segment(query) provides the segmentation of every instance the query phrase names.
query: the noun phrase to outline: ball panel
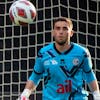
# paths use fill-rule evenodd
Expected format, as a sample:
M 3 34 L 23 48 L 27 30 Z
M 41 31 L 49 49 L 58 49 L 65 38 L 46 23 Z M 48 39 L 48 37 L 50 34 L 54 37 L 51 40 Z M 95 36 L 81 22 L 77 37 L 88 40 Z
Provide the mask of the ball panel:
M 25 18 L 27 18 L 27 16 L 25 10 L 21 8 L 17 7 L 16 6 L 17 13 L 18 11 L 18 16 Z

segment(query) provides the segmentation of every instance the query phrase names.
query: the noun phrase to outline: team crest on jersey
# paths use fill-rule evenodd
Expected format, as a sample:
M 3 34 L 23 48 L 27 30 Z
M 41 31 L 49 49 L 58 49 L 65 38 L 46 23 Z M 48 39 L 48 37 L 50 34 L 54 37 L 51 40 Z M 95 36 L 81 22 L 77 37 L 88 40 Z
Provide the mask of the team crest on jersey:
M 75 66 L 79 64 L 79 59 L 78 58 L 74 58 L 73 61 L 73 65 L 75 65 Z

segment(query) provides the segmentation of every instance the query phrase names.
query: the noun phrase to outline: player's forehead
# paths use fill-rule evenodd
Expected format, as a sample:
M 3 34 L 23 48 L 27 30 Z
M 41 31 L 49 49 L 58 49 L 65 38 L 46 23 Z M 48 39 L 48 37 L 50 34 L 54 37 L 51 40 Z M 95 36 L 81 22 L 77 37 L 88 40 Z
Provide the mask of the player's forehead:
M 54 28 L 57 27 L 69 27 L 69 24 L 65 21 L 59 21 L 55 23 Z
M 65 24 L 71 28 L 72 30 L 73 26 L 71 19 L 63 17 L 59 18 L 54 20 L 53 29 L 55 26 L 56 25 L 63 23 L 65 26 Z

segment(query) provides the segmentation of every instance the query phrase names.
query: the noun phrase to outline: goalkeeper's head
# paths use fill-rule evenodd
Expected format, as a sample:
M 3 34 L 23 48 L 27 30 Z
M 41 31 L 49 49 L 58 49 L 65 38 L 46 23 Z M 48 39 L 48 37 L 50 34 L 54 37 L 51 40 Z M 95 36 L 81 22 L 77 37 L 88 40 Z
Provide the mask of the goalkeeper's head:
M 62 17 L 58 17 L 60 18 L 55 19 L 53 25 L 53 29 L 54 27 L 56 22 L 60 21 L 64 21 L 67 22 L 71 30 L 73 29 L 73 24 L 70 18 Z
M 52 30 L 53 37 L 56 43 L 57 44 L 61 46 L 68 45 L 70 45 L 70 39 L 73 35 L 74 31 L 73 30 L 73 24 L 70 18 L 62 17 L 58 17 L 60 18 L 55 19 L 53 25 L 53 32 Z

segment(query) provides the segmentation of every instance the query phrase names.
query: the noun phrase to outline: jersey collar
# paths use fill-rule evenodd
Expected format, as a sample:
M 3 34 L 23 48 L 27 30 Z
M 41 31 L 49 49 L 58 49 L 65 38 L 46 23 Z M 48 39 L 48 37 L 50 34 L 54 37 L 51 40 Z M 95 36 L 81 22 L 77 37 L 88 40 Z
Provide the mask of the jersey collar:
M 58 54 L 67 54 L 72 50 L 74 46 L 72 42 L 71 44 L 71 47 L 66 51 L 63 53 L 59 52 L 56 47 L 54 42 L 54 46 L 53 44 L 54 48 Z

